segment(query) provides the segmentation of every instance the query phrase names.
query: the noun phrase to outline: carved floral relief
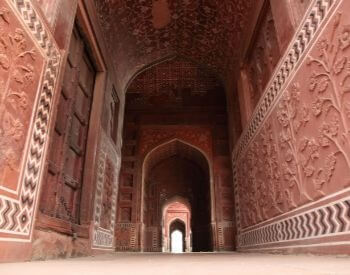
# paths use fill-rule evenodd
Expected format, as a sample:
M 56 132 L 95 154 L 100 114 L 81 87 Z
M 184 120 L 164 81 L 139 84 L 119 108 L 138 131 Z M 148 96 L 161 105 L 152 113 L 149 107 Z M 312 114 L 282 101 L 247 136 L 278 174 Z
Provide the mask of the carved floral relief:
M 34 44 L 27 36 L 23 28 L 17 21 L 7 7 L 0 7 L 0 157 L 0 185 L 8 189 L 16 190 L 17 178 L 20 167 L 26 140 L 27 133 L 32 113 L 41 70 L 43 66 L 43 61 Z
M 238 163 L 238 173 L 241 219 L 243 227 L 250 226 L 325 196 L 341 190 L 350 185 L 350 21 L 339 12 L 309 53 L 301 67 L 295 74 L 293 79 L 283 92 L 270 116 L 258 134 L 250 144 L 245 154 Z
M 244 157 L 241 161 L 241 166 L 238 172 L 238 178 L 240 183 L 239 188 L 241 219 L 243 227 L 249 226 L 265 220 L 272 216 L 280 214 L 285 210 L 285 196 L 282 187 L 282 176 L 279 165 L 277 142 L 273 130 L 272 125 L 269 121 L 264 127 L 260 134 L 251 146 Z

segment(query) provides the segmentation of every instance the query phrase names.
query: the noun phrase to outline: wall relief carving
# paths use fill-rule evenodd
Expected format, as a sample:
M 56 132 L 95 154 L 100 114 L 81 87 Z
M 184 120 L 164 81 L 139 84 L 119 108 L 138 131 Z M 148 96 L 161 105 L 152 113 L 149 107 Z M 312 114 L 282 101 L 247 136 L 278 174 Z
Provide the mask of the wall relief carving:
M 37 50 L 34 44 L 28 37 L 22 28 L 16 21 L 8 8 L 2 7 L 0 19 L 0 118 L 0 156 L 0 173 L 1 185 L 11 189 L 16 190 L 16 186 L 8 182 L 16 182 L 16 174 L 18 174 L 25 144 L 25 140 L 35 99 L 35 94 L 37 87 L 39 78 L 43 63 L 41 57 L 37 58 Z
M 240 231 L 239 244 L 241 248 L 284 241 L 311 238 L 327 235 L 327 242 L 333 236 L 347 231 L 345 226 L 348 222 L 349 216 L 346 212 L 348 201 L 347 193 L 350 182 L 350 151 L 349 136 L 350 118 L 349 114 L 350 98 L 350 36 L 349 19 L 343 14 L 338 12 L 329 18 L 324 30 L 315 41 L 309 40 L 312 44 L 310 49 L 302 59 L 296 71 L 288 71 L 289 76 L 282 74 L 291 55 L 286 53 L 286 63 L 281 62 L 279 70 L 275 75 L 275 80 L 266 91 L 255 115 L 236 148 L 234 161 L 236 177 L 236 197 L 239 217 Z M 328 9 L 333 5 L 343 11 L 348 10 L 350 3 L 346 1 L 321 1 L 316 1 L 312 11 L 316 12 L 322 5 Z M 344 197 L 338 203 L 333 196 L 336 192 Z M 307 18 L 302 33 L 310 22 Z M 327 18 L 327 12 L 317 18 Z
M 1 2 L 0 11 L 0 155 L 0 238 L 10 241 L 27 242 L 31 239 L 35 209 L 40 185 L 41 172 L 46 153 L 47 139 L 51 116 L 51 108 L 55 95 L 56 82 L 61 60 L 59 50 L 49 31 L 34 8 L 30 0 L 7 0 Z

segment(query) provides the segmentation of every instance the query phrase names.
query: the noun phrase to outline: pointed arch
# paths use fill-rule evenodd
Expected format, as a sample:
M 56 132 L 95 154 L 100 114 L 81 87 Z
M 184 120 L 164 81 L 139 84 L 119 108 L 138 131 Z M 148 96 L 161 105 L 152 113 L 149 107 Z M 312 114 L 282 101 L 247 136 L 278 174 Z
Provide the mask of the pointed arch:
M 210 192 L 210 223 L 213 224 L 216 218 L 215 215 L 215 193 L 214 186 L 212 161 L 209 157 L 206 152 L 194 145 L 181 139 L 177 138 L 173 138 L 158 145 L 148 152 L 144 157 L 142 161 L 141 196 L 141 202 L 140 221 L 143 222 L 144 218 L 144 212 L 143 210 L 145 206 L 145 193 L 146 179 L 148 175 L 148 171 L 152 169 L 155 165 L 161 161 L 166 159 L 174 155 L 174 151 L 168 150 L 167 149 L 177 145 L 181 148 L 177 150 L 188 150 L 194 154 L 187 158 L 189 158 L 202 168 L 203 172 L 207 173 L 208 178 L 209 182 Z M 141 234 L 141 243 L 144 243 L 144 234 Z M 211 237 L 214 239 L 214 236 Z

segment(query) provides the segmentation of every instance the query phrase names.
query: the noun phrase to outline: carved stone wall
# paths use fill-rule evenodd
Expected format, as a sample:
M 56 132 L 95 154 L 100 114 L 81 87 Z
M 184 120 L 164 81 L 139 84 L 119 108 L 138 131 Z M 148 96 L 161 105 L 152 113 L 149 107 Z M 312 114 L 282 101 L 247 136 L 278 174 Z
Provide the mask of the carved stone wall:
M 349 75 L 350 34 L 348 12 L 350 5 L 349 1 L 319 0 L 314 2 L 310 13 L 303 23 L 270 81 L 252 118 L 242 135 L 233 153 L 236 200 L 236 212 L 239 235 L 238 240 L 238 250 L 263 249 L 298 249 L 302 247 L 311 251 L 327 251 L 323 248 L 331 245 L 334 253 L 344 251 L 350 244 L 344 240 L 350 235 L 349 196 L 350 179 L 349 110 Z
M 250 47 L 251 49 L 247 54 L 247 61 L 245 67 L 249 89 L 249 101 L 251 105 L 251 110 L 254 110 L 280 58 L 280 52 L 275 25 L 270 5 L 268 4 L 262 12 L 260 23 L 256 27 L 256 34 Z
M 55 98 L 55 90 L 61 58 L 59 50 L 50 33 L 30 1 L 5 0 L 1 2 L 0 9 L 0 122 L 0 240 L 10 242 L 29 242 L 32 236 L 33 222 L 37 204 L 37 198 L 40 188 L 40 183 L 46 152 L 49 125 L 51 121 L 52 108 Z

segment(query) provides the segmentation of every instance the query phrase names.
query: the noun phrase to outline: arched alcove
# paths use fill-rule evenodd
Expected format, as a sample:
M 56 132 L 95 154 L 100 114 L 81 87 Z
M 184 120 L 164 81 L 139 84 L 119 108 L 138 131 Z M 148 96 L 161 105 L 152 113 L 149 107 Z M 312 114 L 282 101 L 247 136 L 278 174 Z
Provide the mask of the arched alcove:
M 157 147 L 146 156 L 143 165 L 143 199 L 142 208 L 144 229 L 143 236 L 143 249 L 146 251 L 162 250 L 162 243 L 156 241 L 162 233 L 162 229 L 163 205 L 167 205 L 167 202 L 173 202 L 174 197 L 181 197 L 184 201 L 188 201 L 189 208 L 191 211 L 192 247 L 193 251 L 212 251 L 211 216 L 212 209 L 211 192 L 211 175 L 209 163 L 206 156 L 198 149 L 180 140 L 175 139 Z

